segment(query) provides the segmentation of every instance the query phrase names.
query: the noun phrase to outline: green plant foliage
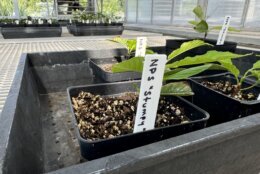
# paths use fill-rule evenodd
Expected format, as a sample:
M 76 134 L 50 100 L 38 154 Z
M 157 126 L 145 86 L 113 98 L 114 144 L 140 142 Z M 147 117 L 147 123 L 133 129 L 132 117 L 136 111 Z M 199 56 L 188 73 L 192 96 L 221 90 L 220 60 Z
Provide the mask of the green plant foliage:
M 201 6 L 199 5 L 193 9 L 193 12 L 195 15 L 199 20 L 199 21 L 191 21 L 187 22 L 191 24 L 192 26 L 193 24 L 193 28 L 196 32 L 200 33 L 204 33 L 204 39 L 206 39 L 208 32 L 212 30 L 219 30 L 223 27 L 221 26 L 217 26 L 209 27 L 209 26 L 206 20 L 206 16 Z M 232 31 L 237 32 L 241 30 L 238 30 L 232 27 L 230 27 L 229 26 L 228 31 Z
M 161 91 L 161 95 L 165 95 L 182 96 L 187 96 L 194 95 L 190 86 L 187 82 L 181 81 L 183 82 L 175 82 L 167 84 L 163 86 L 162 85 Z
M 111 41 L 119 43 L 126 48 L 128 52 L 128 56 L 129 56 L 133 53 L 135 52 L 136 48 L 137 40 L 135 39 L 126 39 L 119 36 L 117 37 L 116 37 L 109 41 Z M 150 49 L 146 48 L 146 54 L 154 54 L 154 52 Z
M 117 64 L 114 64 L 112 68 L 112 72 L 115 73 L 126 72 L 130 71 L 139 72 L 141 73 L 143 69 L 143 64 L 144 58 L 142 57 L 133 57 L 133 58 L 126 60 Z
M 205 20 L 205 15 L 203 10 L 201 6 L 199 5 L 193 9 L 193 13 L 201 20 Z
M 209 29 L 207 22 L 205 20 L 201 20 L 199 23 L 194 26 L 194 30 L 200 33 L 207 33 Z
M 213 50 L 214 51 L 209 51 L 206 53 L 202 55 L 200 55 L 193 57 L 187 57 L 179 61 L 174 62 L 170 64 L 167 64 L 167 68 L 176 68 L 189 65 L 195 65 L 207 63 L 216 62 L 223 60 L 229 59 L 238 58 L 250 55 L 252 54 L 248 54 L 242 55 L 229 52 L 221 52 Z
M 203 42 L 205 41 L 199 40 L 191 40 L 193 41 L 186 42 L 181 45 L 181 47 L 173 51 L 168 57 L 168 62 L 178 56 L 188 51 L 198 47 L 204 46 L 206 45 L 211 46 L 213 45 Z
M 209 69 L 212 65 L 213 64 L 208 64 L 204 65 L 188 68 L 185 69 L 172 74 L 168 75 L 169 73 L 168 71 L 168 74 L 164 75 L 164 80 L 179 80 L 186 79 L 190 77 L 198 74 L 204 71 Z

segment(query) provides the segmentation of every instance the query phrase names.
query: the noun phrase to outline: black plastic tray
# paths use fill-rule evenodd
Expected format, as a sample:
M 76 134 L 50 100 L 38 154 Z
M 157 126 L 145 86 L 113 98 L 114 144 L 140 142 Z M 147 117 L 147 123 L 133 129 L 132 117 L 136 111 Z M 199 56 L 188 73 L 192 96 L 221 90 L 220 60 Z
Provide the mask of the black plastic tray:
M 70 87 L 67 91 L 71 109 L 75 123 L 76 129 L 81 151 L 82 156 L 87 159 L 90 160 L 113 154 L 137 147 L 158 141 L 186 133 L 206 127 L 207 120 L 209 119 L 209 114 L 196 106 L 183 99 L 178 97 L 168 96 L 167 97 L 169 100 L 185 108 L 185 112 L 188 117 L 191 121 L 188 123 L 181 124 L 159 128 L 143 132 L 124 135 L 109 139 L 94 141 L 89 141 L 81 137 L 78 129 L 74 112 L 71 99 L 73 97 L 77 97 L 80 91 L 90 92 L 91 93 L 101 95 L 110 95 L 119 94 L 125 92 L 135 92 L 135 84 L 140 86 L 140 81 L 125 82 L 104 84 Z
M 71 24 L 73 25 L 68 25 L 67 27 L 70 33 L 74 35 L 75 36 L 85 36 L 102 35 L 121 35 L 124 29 L 125 28 L 121 25 L 106 25 L 108 26 L 102 25 L 95 25 L 97 26 L 90 25 L 90 26 Z
M 211 116 L 208 122 L 209 126 L 218 124 L 236 119 L 250 115 L 260 112 L 260 100 L 248 101 L 241 101 L 228 96 L 222 93 L 209 88 L 201 84 L 202 81 L 207 80 L 212 82 L 221 80 L 225 81 L 229 81 L 235 83 L 235 80 L 233 76 L 229 74 L 221 74 L 223 75 L 218 75 L 206 76 L 198 78 L 190 78 L 192 89 L 195 94 L 192 98 L 192 102 L 199 107 L 206 110 Z M 260 90 L 260 87 L 257 86 L 247 91 L 250 91 L 259 94 Z M 244 87 L 248 86 L 253 83 L 253 80 L 247 79 L 244 84 Z
M 39 27 L 3 27 L 1 28 L 1 32 L 4 38 L 6 39 L 25 38 L 31 38 L 48 37 L 60 37 L 62 32 L 62 28 L 59 26 L 46 27 L 42 27 L 38 26 Z
M 131 72 L 115 73 L 104 71 L 100 66 L 100 65 L 105 64 L 110 64 L 116 63 L 118 62 L 117 58 L 100 58 L 96 59 L 90 59 L 90 60 L 89 64 L 93 71 L 93 73 L 94 75 L 99 77 L 103 80 L 107 82 L 116 82 L 121 81 L 134 80 L 141 79 L 142 74 L 137 72 Z

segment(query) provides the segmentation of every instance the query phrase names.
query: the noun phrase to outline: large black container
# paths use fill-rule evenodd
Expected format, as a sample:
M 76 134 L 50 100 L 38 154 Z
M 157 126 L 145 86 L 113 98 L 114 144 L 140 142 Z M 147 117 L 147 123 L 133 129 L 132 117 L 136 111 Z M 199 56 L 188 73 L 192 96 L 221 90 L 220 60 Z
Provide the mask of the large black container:
M 141 75 L 143 74 L 136 72 L 132 72 L 114 73 L 106 71 L 103 69 L 101 67 L 102 64 L 113 64 L 118 63 L 118 59 L 114 58 L 105 58 L 103 59 L 99 58 L 97 59 L 90 59 L 90 60 L 89 64 L 93 71 L 93 73 L 94 75 L 99 77 L 103 80 L 107 82 L 114 82 L 130 80 L 141 79 Z
M 237 43 L 233 42 L 225 41 L 224 45 L 216 45 L 217 40 L 206 39 L 205 42 L 206 42 L 213 45 L 213 47 L 208 46 L 204 46 L 196 48 L 193 49 L 179 56 L 174 59 L 176 61 L 186 57 L 187 56 L 192 56 L 204 54 L 208 51 L 210 50 L 225 51 L 235 52 L 236 51 Z M 192 39 L 170 39 L 166 40 L 166 54 L 169 55 L 173 50 L 177 49 L 185 42 L 191 41 Z
M 209 117 L 208 113 L 199 108 L 198 107 L 179 97 L 167 96 L 167 99 L 180 106 L 184 108 L 186 114 L 191 121 L 187 123 L 169 126 L 161 128 L 155 128 L 155 129 L 139 133 L 136 133 L 119 136 L 114 138 L 95 141 L 89 141 L 81 137 L 78 129 L 76 124 L 76 128 L 82 156 L 89 160 L 121 152 L 130 149 L 151 143 L 172 137 L 176 136 L 196 130 L 204 128 Z M 110 95 L 119 94 L 125 92 L 136 92 L 135 85 L 140 85 L 139 81 L 134 82 L 125 82 L 105 84 L 91 85 L 85 86 L 71 87 L 67 90 L 72 113 L 76 123 L 76 119 L 75 117 L 71 99 L 73 97 L 77 97 L 80 91 L 90 92 L 94 94 L 103 95 Z
M 94 25 L 92 24 L 72 24 L 67 26 L 69 33 L 73 34 L 75 36 L 86 36 L 103 35 L 121 35 L 124 29 L 123 25 L 121 24 L 115 25 L 109 24 L 111 25 L 99 24 Z
M 1 32 L 4 38 L 6 39 L 25 38 L 30 38 L 49 37 L 60 37 L 62 32 L 62 30 L 61 26 L 57 25 L 52 25 L 54 26 L 25 26 L 27 27 L 21 26 L 16 27 L 12 26 L 13 27 L 4 26 L 1 28 Z
M 206 110 L 211 116 L 208 122 L 209 126 L 229 121 L 257 113 L 260 111 L 260 100 L 248 101 L 241 101 L 228 96 L 222 93 L 209 88 L 201 84 L 202 81 L 207 81 L 216 82 L 221 80 L 224 81 L 229 81 L 233 83 L 237 83 L 236 82 L 232 75 L 228 74 L 222 75 L 205 76 L 200 78 L 190 78 L 192 89 L 195 94 L 192 98 L 192 102 L 199 107 Z M 257 86 L 247 91 L 252 92 L 256 94 L 260 94 L 260 87 Z M 252 80 L 247 79 L 243 85 L 243 87 L 251 86 L 253 84 Z

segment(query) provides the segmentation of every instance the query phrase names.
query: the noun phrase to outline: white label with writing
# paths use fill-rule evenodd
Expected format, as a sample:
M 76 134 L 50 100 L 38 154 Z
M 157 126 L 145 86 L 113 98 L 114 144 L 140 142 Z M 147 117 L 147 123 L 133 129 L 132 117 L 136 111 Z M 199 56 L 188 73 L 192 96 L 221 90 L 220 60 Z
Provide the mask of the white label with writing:
M 143 70 L 141 83 L 138 103 L 136 116 L 135 118 L 134 133 L 152 129 L 154 128 L 157 111 L 162 83 L 163 76 L 166 62 L 166 55 L 163 55 L 155 54 L 153 55 L 146 55 L 145 58 Z
M 231 20 L 231 16 L 225 16 L 225 19 L 221 30 L 220 30 L 217 42 L 216 46 L 217 45 L 223 45 L 228 31 L 229 25 Z
M 147 38 L 145 37 L 137 37 L 137 38 L 136 48 L 135 57 L 144 57 L 146 52 L 147 40 Z

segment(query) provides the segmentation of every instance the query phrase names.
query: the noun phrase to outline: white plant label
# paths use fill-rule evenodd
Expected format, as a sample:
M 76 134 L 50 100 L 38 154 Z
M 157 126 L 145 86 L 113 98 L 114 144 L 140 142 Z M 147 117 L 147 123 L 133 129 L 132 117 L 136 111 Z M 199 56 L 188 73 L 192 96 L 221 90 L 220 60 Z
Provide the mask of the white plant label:
M 69 21 L 70 25 L 72 22 L 72 20 L 70 18 Z
M 217 45 L 223 45 L 228 31 L 229 25 L 231 20 L 231 16 L 225 16 L 224 22 L 221 30 L 220 30 L 217 42 L 216 46 Z
M 136 49 L 135 56 L 136 57 L 144 57 L 146 53 L 147 39 L 146 37 L 137 37 Z
M 48 21 L 49 24 L 52 24 L 52 20 L 50 18 Z
M 152 129 L 154 128 L 157 112 L 158 105 L 160 96 L 160 93 L 162 85 L 162 81 L 166 62 L 166 55 L 163 55 L 156 54 L 152 55 L 146 55 L 145 57 L 143 70 L 140 90 L 138 103 L 136 116 L 135 118 L 134 133 Z
M 32 24 L 32 21 L 28 20 L 27 24 L 28 22 L 28 24 Z
M 15 22 L 18 26 L 19 24 L 19 20 L 15 20 Z

